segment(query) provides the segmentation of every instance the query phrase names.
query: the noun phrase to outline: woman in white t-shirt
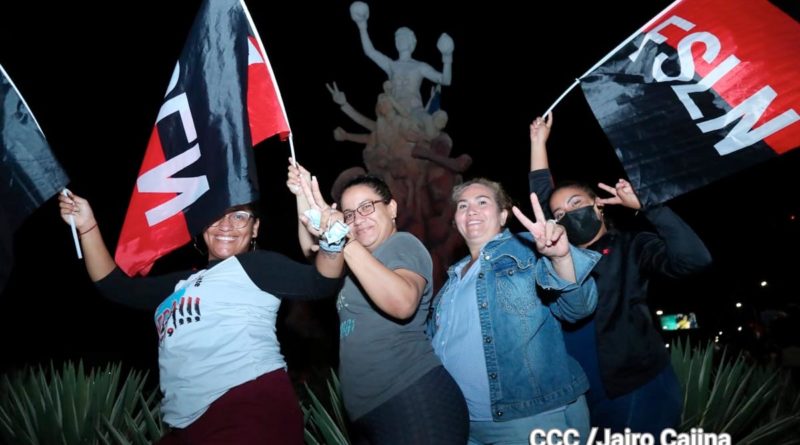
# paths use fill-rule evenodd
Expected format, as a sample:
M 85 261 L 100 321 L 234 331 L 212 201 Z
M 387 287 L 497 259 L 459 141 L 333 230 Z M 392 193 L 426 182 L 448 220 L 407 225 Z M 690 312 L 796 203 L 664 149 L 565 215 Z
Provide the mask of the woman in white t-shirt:
M 303 418 L 289 378 L 277 338 L 275 322 L 281 299 L 305 299 L 331 296 L 340 287 L 344 256 L 336 251 L 318 255 L 314 266 L 298 263 L 280 254 L 254 249 L 260 223 L 252 205 L 233 206 L 204 230 L 202 237 L 208 249 L 208 267 L 200 271 L 184 271 L 148 278 L 129 278 L 118 268 L 106 247 L 89 203 L 80 196 L 59 196 L 61 215 L 66 223 L 73 217 L 79 233 L 89 275 L 103 295 L 112 300 L 131 307 L 155 311 L 154 317 L 158 335 L 160 379 L 164 420 L 173 430 L 158 443 L 163 444 L 273 443 L 303 444 Z M 341 220 L 341 214 L 334 211 L 325 213 Z

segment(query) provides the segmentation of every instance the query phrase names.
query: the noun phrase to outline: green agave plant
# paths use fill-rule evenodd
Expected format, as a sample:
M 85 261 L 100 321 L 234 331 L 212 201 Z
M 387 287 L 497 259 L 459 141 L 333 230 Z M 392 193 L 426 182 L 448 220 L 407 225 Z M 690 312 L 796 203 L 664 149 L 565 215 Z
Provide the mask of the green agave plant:
M 680 429 L 687 432 L 692 428 L 703 428 L 704 432 L 729 433 L 734 444 L 741 445 L 753 445 L 764 444 L 777 445 L 800 444 L 800 395 L 793 385 L 788 374 L 772 367 L 749 364 L 741 354 L 732 360 L 723 349 L 721 358 L 714 363 L 714 345 L 710 343 L 700 348 L 691 348 L 688 342 L 676 341 L 671 348 L 672 364 L 684 391 L 684 407 Z
M 315 394 L 308 385 L 304 384 L 308 399 L 301 404 L 304 415 L 305 425 L 304 434 L 305 442 L 310 445 L 347 445 L 351 443 L 347 430 L 347 424 L 343 406 L 339 380 L 332 369 L 331 375 L 327 382 L 329 409 Z
M 800 391 L 794 386 L 788 373 L 771 367 L 757 366 L 747 362 L 741 354 L 732 360 L 724 350 L 719 360 L 714 360 L 714 345 L 710 343 L 704 347 L 694 348 L 680 340 L 672 344 L 671 351 L 672 364 L 682 386 L 684 395 L 684 408 L 679 431 L 688 432 L 693 428 L 702 428 L 705 432 L 728 433 L 736 445 L 781 445 L 800 444 Z M 339 381 L 332 370 L 327 383 L 328 406 L 306 385 L 307 400 L 302 403 L 305 420 L 305 443 L 312 445 L 326 444 L 331 445 L 350 444 L 342 402 Z
M 0 382 L 0 433 L 7 443 L 39 445 L 64 444 L 148 444 L 160 438 L 165 429 L 160 419 L 156 389 L 144 396 L 147 373 L 132 371 L 121 381 L 121 364 L 109 365 L 102 369 L 91 369 L 87 376 L 82 363 L 75 365 L 68 361 L 60 371 L 51 366 L 47 371 L 39 367 L 31 368 L 11 376 L 4 376 Z

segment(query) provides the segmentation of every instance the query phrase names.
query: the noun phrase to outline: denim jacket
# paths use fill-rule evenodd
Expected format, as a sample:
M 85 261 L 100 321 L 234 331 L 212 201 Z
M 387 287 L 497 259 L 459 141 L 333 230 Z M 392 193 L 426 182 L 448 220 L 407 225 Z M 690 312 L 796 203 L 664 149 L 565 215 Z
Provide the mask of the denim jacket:
M 600 257 L 598 253 L 569 246 L 576 273 L 577 283 L 570 283 L 558 277 L 549 259 L 540 256 L 529 233 L 513 234 L 506 229 L 496 238 L 488 243 L 481 252 L 476 292 L 493 419 L 501 421 L 527 417 L 565 405 L 575 400 L 589 388 L 588 380 L 580 366 L 565 350 L 560 324 L 555 317 L 572 322 L 592 314 L 597 302 L 597 289 L 589 273 Z M 448 280 L 434 299 L 433 314 L 429 323 L 431 339 L 439 324 L 439 303 L 455 276 L 455 265 L 448 270 Z M 554 291 L 554 300 L 544 302 L 537 293 L 536 285 L 544 289 Z M 469 256 L 458 263 L 468 261 Z

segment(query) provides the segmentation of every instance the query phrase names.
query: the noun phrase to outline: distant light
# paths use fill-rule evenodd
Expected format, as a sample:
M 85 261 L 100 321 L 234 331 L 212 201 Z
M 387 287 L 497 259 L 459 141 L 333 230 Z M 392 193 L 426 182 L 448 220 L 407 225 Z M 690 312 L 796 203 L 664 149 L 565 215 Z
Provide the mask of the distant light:
M 660 316 L 663 315 L 663 310 L 657 310 L 656 313 L 656 315 Z
M 723 335 L 723 331 L 719 331 L 718 334 L 719 335 L 721 335 L 719 336 Z
M 741 302 L 737 302 L 736 305 L 737 308 L 741 308 L 742 307 L 742 303 Z
M 742 330 L 742 326 L 739 326 L 737 329 L 737 331 L 741 332 Z
M 666 348 L 670 348 L 670 344 L 666 343 L 668 344 L 665 344 L 665 346 Z
M 789 219 L 790 221 L 794 221 L 796 219 L 796 215 L 792 214 L 790 214 Z
M 715 337 L 715 343 L 718 343 L 719 341 L 719 337 Z
M 760 285 L 762 286 L 760 287 L 766 287 L 768 285 L 767 281 L 761 281 Z

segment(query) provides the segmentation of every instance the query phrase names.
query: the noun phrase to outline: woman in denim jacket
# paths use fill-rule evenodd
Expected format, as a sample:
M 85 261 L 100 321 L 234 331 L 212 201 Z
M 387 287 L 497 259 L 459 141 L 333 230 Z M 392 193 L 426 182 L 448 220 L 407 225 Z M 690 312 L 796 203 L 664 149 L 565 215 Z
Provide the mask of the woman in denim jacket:
M 560 325 L 556 318 L 574 321 L 592 314 L 597 300 L 597 290 L 589 273 L 600 255 L 570 246 L 564 228 L 551 220 L 545 221 L 541 207 L 535 195 L 530 195 L 536 221 L 532 222 L 514 206 L 513 212 L 531 233 L 515 234 L 504 228 L 511 207 L 510 200 L 499 183 L 480 178 L 469 181 L 456 187 L 452 195 L 456 204 L 455 225 L 467 244 L 471 254 L 449 268 L 447 281 L 436 298 L 430 327 L 435 351 L 460 387 L 467 401 L 470 417 L 470 445 L 496 442 L 527 444 L 532 429 L 577 429 L 585 438 L 589 428 L 588 412 L 582 395 L 588 388 L 588 380 L 577 362 L 566 353 Z M 547 298 L 537 290 L 537 286 L 547 291 Z

